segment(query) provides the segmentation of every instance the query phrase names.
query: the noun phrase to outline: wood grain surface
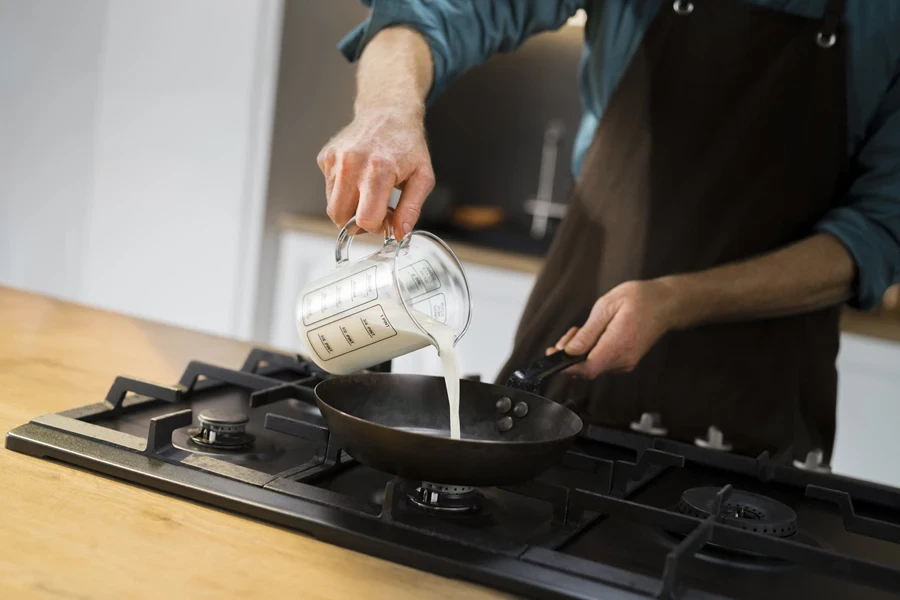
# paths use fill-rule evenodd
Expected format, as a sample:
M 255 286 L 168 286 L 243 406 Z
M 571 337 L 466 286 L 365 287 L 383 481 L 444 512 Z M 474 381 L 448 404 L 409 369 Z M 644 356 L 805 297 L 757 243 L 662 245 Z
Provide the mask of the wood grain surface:
M 0 598 L 102 599 L 247 598 L 379 599 L 506 598 L 510 596 L 469 583 L 440 577 L 317 541 L 302 534 L 65 465 L 13 453 L 4 448 L 0 450 Z M 4 433 L 36 416 L 101 401 L 116 374 L 127 374 L 162 383 L 174 383 L 191 358 L 238 368 L 250 347 L 246 344 L 113 314 L 0 287 L 0 432 Z

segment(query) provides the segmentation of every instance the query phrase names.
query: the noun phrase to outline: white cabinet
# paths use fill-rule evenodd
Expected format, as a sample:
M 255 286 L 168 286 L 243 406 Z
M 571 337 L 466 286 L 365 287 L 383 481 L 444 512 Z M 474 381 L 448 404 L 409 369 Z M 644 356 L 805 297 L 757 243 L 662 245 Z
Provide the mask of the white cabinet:
M 534 275 L 474 264 L 464 263 L 473 302 L 473 318 L 468 332 L 459 343 L 458 352 L 461 375 L 480 375 L 484 381 L 493 381 L 511 350 L 516 326 L 534 281 Z M 282 234 L 269 342 L 273 345 L 298 351 L 303 350 L 294 323 L 294 308 L 297 297 L 306 284 L 334 268 L 334 238 L 309 233 L 287 232 Z M 434 349 L 429 347 L 394 360 L 392 367 L 395 372 L 401 372 L 437 375 L 441 373 L 440 362 Z M 362 256 L 375 250 L 376 246 L 356 241 L 353 246 L 352 256 Z
M 838 360 L 839 384 L 837 433 L 832 467 L 836 472 L 900 487 L 900 344 L 883 341 L 863 336 L 844 334 Z

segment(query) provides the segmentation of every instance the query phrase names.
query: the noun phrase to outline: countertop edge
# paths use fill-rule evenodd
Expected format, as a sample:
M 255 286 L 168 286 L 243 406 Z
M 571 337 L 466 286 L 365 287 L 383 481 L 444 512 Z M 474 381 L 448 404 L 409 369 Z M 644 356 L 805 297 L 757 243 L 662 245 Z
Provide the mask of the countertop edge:
M 447 241 L 449 245 L 461 261 L 485 266 L 505 269 L 532 274 L 537 274 L 541 269 L 543 262 L 541 258 L 508 251 L 452 241 Z M 280 232 L 289 231 L 322 235 L 336 238 L 338 230 L 332 222 L 324 218 L 313 216 L 291 213 L 284 213 L 278 217 L 277 225 Z

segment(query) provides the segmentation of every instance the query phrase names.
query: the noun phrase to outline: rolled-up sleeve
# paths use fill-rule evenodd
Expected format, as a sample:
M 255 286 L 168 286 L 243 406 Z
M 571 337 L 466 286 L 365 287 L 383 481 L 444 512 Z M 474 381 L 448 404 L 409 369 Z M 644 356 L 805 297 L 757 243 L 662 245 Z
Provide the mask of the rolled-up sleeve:
M 852 181 L 844 204 L 830 211 L 817 226 L 817 230 L 835 235 L 848 249 L 856 263 L 858 276 L 856 295 L 850 302 L 852 306 L 865 310 L 873 310 L 879 305 L 888 287 L 900 281 L 900 64 L 868 130 L 869 133 L 852 163 Z
M 513 51 L 531 34 L 558 28 L 584 4 L 586 0 L 361 0 L 371 11 L 370 17 L 348 34 L 339 44 L 339 48 L 349 61 L 357 60 L 366 44 L 381 30 L 388 26 L 404 25 L 415 29 L 422 34 L 431 49 L 434 66 L 433 83 L 427 101 L 432 102 L 450 82 L 467 69 L 486 60 L 495 53 Z

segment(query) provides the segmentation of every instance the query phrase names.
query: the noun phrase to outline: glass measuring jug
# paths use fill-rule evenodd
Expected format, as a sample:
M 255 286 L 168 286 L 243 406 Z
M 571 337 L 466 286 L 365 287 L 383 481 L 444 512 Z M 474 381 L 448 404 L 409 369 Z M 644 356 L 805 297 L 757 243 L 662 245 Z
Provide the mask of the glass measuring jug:
M 338 234 L 335 252 L 336 266 L 331 273 L 306 285 L 298 297 L 296 308 L 296 324 L 301 341 L 311 359 L 324 370 L 334 374 L 350 374 L 430 345 L 439 346 L 433 332 L 442 325 L 452 330 L 455 345 L 468 329 L 472 311 L 468 282 L 461 264 L 449 246 L 436 236 L 426 231 L 413 230 L 400 240 L 394 239 L 390 210 L 384 220 L 384 239 L 382 248 L 368 256 L 350 261 L 349 251 L 354 236 L 364 232 L 352 218 Z

